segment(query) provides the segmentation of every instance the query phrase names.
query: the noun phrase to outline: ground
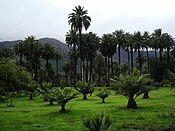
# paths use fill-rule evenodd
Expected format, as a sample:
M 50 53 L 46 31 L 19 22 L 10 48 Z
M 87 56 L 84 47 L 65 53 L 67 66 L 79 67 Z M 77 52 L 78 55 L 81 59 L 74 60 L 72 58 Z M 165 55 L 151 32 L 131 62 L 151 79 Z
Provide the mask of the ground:
M 88 96 L 88 100 L 82 100 L 82 95 L 79 93 L 79 97 L 71 101 L 66 107 L 70 111 L 67 113 L 59 113 L 60 107 L 56 102 L 53 106 L 49 106 L 49 102 L 43 102 L 40 96 L 35 97 L 34 100 L 29 101 L 27 96 L 20 96 L 16 97 L 13 101 L 14 107 L 6 107 L 6 103 L 0 103 L 0 131 L 24 131 L 39 130 L 46 131 L 50 130 L 61 131 L 78 131 L 87 130 L 82 123 L 82 118 L 88 116 L 92 116 L 103 113 L 110 116 L 113 121 L 113 123 L 110 130 L 114 131 L 117 130 L 122 130 L 126 131 L 131 130 L 171 130 L 175 130 L 175 89 L 171 89 L 168 87 L 162 87 L 158 89 L 150 92 L 150 99 L 142 99 L 142 95 L 136 100 L 138 105 L 137 109 L 126 109 L 127 99 L 120 95 L 116 95 L 115 92 L 111 92 L 111 95 L 106 99 L 106 103 L 101 103 L 101 99 L 96 96 L 97 90 L 92 96 Z

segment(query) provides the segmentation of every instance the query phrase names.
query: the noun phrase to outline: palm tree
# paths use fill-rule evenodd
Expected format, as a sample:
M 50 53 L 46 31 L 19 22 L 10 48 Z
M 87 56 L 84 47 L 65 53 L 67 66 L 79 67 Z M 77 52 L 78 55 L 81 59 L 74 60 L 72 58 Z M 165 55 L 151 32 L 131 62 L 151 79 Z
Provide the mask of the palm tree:
M 74 88 L 83 95 L 83 100 L 87 100 L 87 94 L 90 94 L 91 92 L 91 95 L 94 89 L 94 84 L 91 82 L 86 83 L 88 82 L 82 82 L 78 81 L 77 84 L 78 85 Z
M 143 46 L 142 44 L 143 48 L 147 49 L 146 50 L 146 52 L 147 56 L 146 54 L 147 60 L 147 68 L 148 70 L 147 70 L 149 74 L 149 52 L 148 49 L 150 48 L 151 40 L 149 33 L 146 31 L 143 33 Z
M 106 81 L 106 86 L 109 86 L 109 81 L 110 67 L 110 63 L 109 59 L 111 55 L 112 57 L 113 53 L 111 47 L 110 49 L 112 43 L 113 44 L 114 43 L 113 38 L 114 37 L 110 34 L 104 34 L 101 39 L 101 42 L 100 51 L 105 58 L 105 61 L 106 65 L 105 63 L 106 68 L 105 66 Z M 113 47 L 115 48 L 114 45 Z
M 87 78 L 88 80 L 86 81 L 92 81 L 93 64 L 94 59 L 96 55 L 97 51 L 99 47 L 100 39 L 95 33 L 90 32 L 86 34 L 84 34 L 84 42 L 85 44 L 84 49 L 85 47 L 84 51 L 85 53 L 84 57 L 85 56 L 87 61 L 87 65 L 89 60 L 89 70 L 90 68 L 89 73 L 89 78 Z M 88 75 L 88 70 L 87 72 Z M 88 67 L 86 68 L 88 69 Z
M 61 105 L 61 109 L 60 111 L 61 113 L 65 113 L 68 111 L 65 109 L 65 105 L 71 100 L 75 98 L 77 98 L 77 93 L 73 93 L 71 88 L 67 88 L 69 87 L 65 88 L 62 88 L 64 89 L 58 88 L 56 89 L 53 94 L 54 95 L 57 102 Z
M 50 60 L 54 59 L 55 49 L 55 48 L 51 46 L 51 45 L 46 43 L 43 48 L 42 53 L 42 58 L 46 60 L 46 67 L 45 65 L 46 71 L 46 76 L 48 76 L 49 64 L 49 60 Z
M 142 47 L 143 41 L 143 37 L 140 31 L 136 32 L 135 32 L 133 36 L 133 43 L 134 41 L 133 45 L 135 49 L 136 50 L 137 50 L 139 62 L 139 66 L 140 74 L 141 76 L 142 68 L 142 64 L 140 58 L 141 60 L 141 55 L 140 48 Z
M 112 84 L 112 89 L 118 91 L 118 93 L 119 93 L 126 97 L 128 100 L 127 108 L 137 108 L 137 104 L 135 100 L 137 97 L 145 92 L 146 92 L 149 87 L 150 79 L 149 80 L 148 75 L 133 75 L 135 74 L 129 75 L 124 75 L 120 74 L 119 77 L 115 77 L 114 79 L 111 79 L 113 83 Z
M 121 54 L 120 49 L 121 51 L 121 45 L 122 47 L 125 42 L 125 38 L 124 31 L 122 30 L 115 30 L 117 31 L 113 32 L 114 37 L 115 35 L 116 41 L 116 45 L 118 45 L 118 60 L 119 66 L 121 63 Z
M 73 54 L 74 59 L 73 57 L 74 61 L 74 85 L 76 83 L 77 79 L 77 51 L 76 50 L 78 42 L 77 32 L 76 31 L 72 29 L 71 31 L 70 29 L 68 33 L 67 31 L 66 38 L 66 44 L 67 42 L 68 46 L 72 46 L 73 44 L 73 48 L 74 56 Z
M 105 88 L 101 91 L 99 92 L 98 92 L 97 96 L 102 99 L 102 103 L 105 103 L 105 99 L 109 96 L 110 92 L 110 91 Z
M 82 42 L 82 31 L 84 26 L 85 30 L 87 30 L 90 25 L 91 19 L 87 14 L 88 14 L 88 11 L 83 9 L 85 8 L 83 6 L 82 8 L 79 4 L 79 6 L 76 6 L 74 10 L 73 8 L 73 13 L 70 13 L 68 17 L 69 21 L 68 19 L 68 23 L 71 25 L 71 29 L 77 31 L 79 34 L 79 38 L 80 50 L 81 66 L 81 81 L 84 81 L 83 74 L 83 56 L 82 45 L 83 47 Z
M 56 72 L 58 75 L 58 60 L 61 59 L 61 53 L 59 51 L 55 51 L 54 58 L 56 61 Z
M 24 52 L 24 43 L 25 42 L 21 41 L 19 43 L 15 45 L 14 50 L 17 56 L 18 55 L 20 59 L 20 66 L 22 66 L 22 60 Z
M 154 33 L 152 35 L 152 40 L 153 46 L 155 49 L 155 50 L 159 48 L 159 58 L 161 62 L 162 60 L 162 52 L 165 47 L 165 40 L 166 40 L 164 36 L 164 34 L 162 34 L 162 29 L 158 29 L 154 30 Z

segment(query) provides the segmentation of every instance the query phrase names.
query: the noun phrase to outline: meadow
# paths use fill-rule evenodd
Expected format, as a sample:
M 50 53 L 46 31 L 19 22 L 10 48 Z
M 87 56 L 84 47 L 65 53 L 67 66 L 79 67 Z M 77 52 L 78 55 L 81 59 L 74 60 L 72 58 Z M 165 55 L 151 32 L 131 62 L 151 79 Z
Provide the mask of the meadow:
M 97 115 L 103 112 L 105 115 L 109 115 L 113 122 L 110 128 L 111 131 L 122 130 L 126 131 L 143 130 L 164 130 L 171 131 L 175 130 L 175 89 L 171 89 L 170 87 L 161 87 L 158 89 L 150 92 L 150 99 L 142 99 L 142 95 L 136 100 L 138 105 L 137 109 L 126 109 L 127 99 L 121 95 L 117 95 L 112 90 L 110 96 L 106 99 L 106 103 L 101 103 L 101 99 L 96 96 L 97 90 L 90 97 L 88 94 L 88 100 L 82 100 L 82 96 L 80 93 L 78 98 L 74 99 L 67 104 L 66 107 L 70 111 L 66 113 L 59 113 L 60 107 L 55 101 L 54 106 L 50 106 L 48 101 L 43 102 L 41 96 L 37 96 L 32 100 L 29 101 L 27 96 L 23 95 L 19 95 L 13 99 L 13 107 L 7 107 L 5 103 L 0 103 L 0 131 L 34 131 L 38 130 L 47 131 L 51 130 L 60 131 L 84 131 L 89 130 L 82 124 L 82 118 Z

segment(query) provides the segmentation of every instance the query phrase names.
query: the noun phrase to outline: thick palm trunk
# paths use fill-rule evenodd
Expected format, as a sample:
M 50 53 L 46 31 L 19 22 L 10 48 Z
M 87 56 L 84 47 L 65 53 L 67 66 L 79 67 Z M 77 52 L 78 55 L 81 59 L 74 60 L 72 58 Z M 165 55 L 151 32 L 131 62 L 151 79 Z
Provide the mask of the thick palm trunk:
M 102 99 L 102 103 L 105 103 L 105 99 Z
M 83 59 L 82 46 L 82 37 L 81 30 L 81 26 L 79 24 L 79 36 L 80 48 L 80 52 L 81 66 L 80 67 L 81 73 L 80 77 L 81 75 L 81 82 L 85 81 L 84 80 L 84 72 L 83 63 Z
M 155 50 L 155 58 L 157 58 L 157 52 L 155 48 L 154 52 Z
M 149 53 L 148 48 L 146 48 L 147 56 L 147 70 L 149 74 Z
M 142 72 L 142 66 L 141 60 L 140 56 L 141 58 L 140 49 L 138 47 L 138 54 L 139 64 L 140 76 Z
M 132 48 L 130 54 L 131 52 L 131 72 L 133 72 L 133 50 Z
M 65 105 L 61 105 L 61 109 L 60 112 L 62 113 L 66 113 Z
M 162 48 L 160 48 L 159 54 L 159 58 L 161 62 L 162 60 Z
M 167 57 L 168 64 L 170 61 L 170 47 L 168 45 L 167 50 L 168 59 Z
M 127 108 L 132 108 L 133 109 L 137 108 L 137 106 L 136 101 L 132 98 L 134 97 L 130 97 L 128 100 Z
M 83 94 L 83 100 L 87 100 L 87 94 Z
M 113 78 L 113 71 L 114 73 L 113 69 L 114 71 L 113 66 L 113 57 L 111 55 L 111 75 Z
M 121 64 L 121 60 L 120 49 L 120 45 L 119 43 L 118 50 L 118 58 L 119 66 Z
M 88 73 L 89 75 L 88 70 L 88 60 L 86 60 L 86 82 L 88 82 Z
M 73 44 L 74 48 L 73 46 L 74 50 L 74 86 L 77 80 L 77 74 L 76 63 L 77 65 L 76 58 L 76 46 L 75 41 Z
M 33 100 L 33 92 L 30 92 L 29 95 L 29 100 Z
M 51 99 L 49 105 L 54 105 L 52 100 Z
M 130 54 L 129 50 L 127 51 L 128 57 L 128 67 L 129 71 L 128 74 L 130 74 Z
M 107 79 L 108 81 L 107 75 L 108 77 L 107 70 L 107 56 L 105 56 L 105 77 L 106 87 L 107 85 Z
M 92 79 L 92 74 L 93 66 L 92 65 L 93 61 L 94 60 L 90 59 L 90 68 L 89 81 L 93 80 Z
M 148 99 L 149 97 L 149 96 L 148 92 L 145 92 L 143 96 L 143 99 Z
M 109 81 L 110 75 L 110 60 L 109 55 L 107 61 L 108 61 L 107 64 L 108 62 L 107 67 L 107 87 L 111 86 L 110 85 Z

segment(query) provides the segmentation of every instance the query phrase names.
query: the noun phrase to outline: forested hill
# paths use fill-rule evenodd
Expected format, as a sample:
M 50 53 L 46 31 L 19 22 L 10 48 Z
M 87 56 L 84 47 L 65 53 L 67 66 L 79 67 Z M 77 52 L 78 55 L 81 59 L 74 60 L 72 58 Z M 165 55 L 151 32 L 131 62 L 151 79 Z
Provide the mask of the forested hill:
M 51 46 L 55 47 L 55 49 L 59 51 L 60 53 L 61 51 L 61 55 L 62 57 L 59 62 L 60 66 L 61 67 L 68 58 L 68 53 L 70 49 L 68 47 L 65 43 L 63 43 L 56 39 L 52 38 L 42 38 L 40 39 L 39 40 L 42 45 L 44 45 L 46 43 L 50 44 Z M 15 41 L 6 41 L 0 42 L 0 48 L 11 48 L 13 49 L 15 45 L 21 41 L 22 40 L 17 40 Z

